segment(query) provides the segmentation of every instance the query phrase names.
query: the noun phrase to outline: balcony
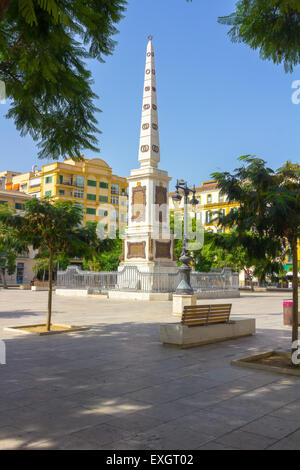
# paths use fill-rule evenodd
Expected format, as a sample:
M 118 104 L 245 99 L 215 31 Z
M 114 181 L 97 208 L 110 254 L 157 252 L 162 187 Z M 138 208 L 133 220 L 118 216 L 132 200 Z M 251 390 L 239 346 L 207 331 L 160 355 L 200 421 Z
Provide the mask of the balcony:
M 79 183 L 73 180 L 73 178 L 66 180 L 59 179 L 57 184 L 60 185 L 70 186 L 73 187 L 77 188 L 84 189 L 85 186 L 84 183 Z

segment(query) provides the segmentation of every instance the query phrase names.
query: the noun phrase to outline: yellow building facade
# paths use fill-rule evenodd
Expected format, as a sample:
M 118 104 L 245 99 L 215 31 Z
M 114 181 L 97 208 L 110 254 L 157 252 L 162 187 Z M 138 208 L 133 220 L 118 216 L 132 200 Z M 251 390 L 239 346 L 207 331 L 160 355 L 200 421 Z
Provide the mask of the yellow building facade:
M 196 192 L 195 196 L 198 201 L 196 217 L 203 222 L 202 223 L 206 231 L 215 232 L 224 230 L 219 227 L 214 219 L 216 219 L 216 213 L 223 211 L 226 216 L 229 213 L 231 209 L 238 207 L 238 203 L 228 202 L 226 195 L 222 194 L 216 181 L 208 181 L 196 188 Z M 171 212 L 175 210 L 172 197 L 175 193 L 173 192 L 169 194 L 169 203 Z M 180 209 L 182 212 L 184 209 L 184 203 L 182 198 Z
M 74 161 L 70 159 L 60 162 L 55 162 L 42 166 L 41 170 L 33 171 L 16 175 L 6 182 L 6 189 L 11 190 L 24 192 L 34 197 L 50 197 L 54 200 L 60 200 L 69 201 L 80 206 L 83 213 L 83 224 L 96 221 L 103 225 L 104 232 L 108 233 L 115 228 L 121 228 L 126 226 L 127 220 L 127 179 L 113 174 L 110 166 L 102 159 L 94 158 L 96 159 L 84 159 L 81 161 Z

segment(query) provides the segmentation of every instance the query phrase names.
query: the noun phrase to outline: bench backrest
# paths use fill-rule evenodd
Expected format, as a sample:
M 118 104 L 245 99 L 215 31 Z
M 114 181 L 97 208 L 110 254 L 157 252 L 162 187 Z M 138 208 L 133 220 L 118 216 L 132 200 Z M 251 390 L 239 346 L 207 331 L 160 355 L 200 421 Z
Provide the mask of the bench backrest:
M 182 315 L 182 324 L 189 326 L 193 326 L 210 324 L 215 323 L 224 323 L 229 321 L 231 310 L 232 304 L 217 304 L 213 305 L 205 305 L 185 306 L 184 311 Z

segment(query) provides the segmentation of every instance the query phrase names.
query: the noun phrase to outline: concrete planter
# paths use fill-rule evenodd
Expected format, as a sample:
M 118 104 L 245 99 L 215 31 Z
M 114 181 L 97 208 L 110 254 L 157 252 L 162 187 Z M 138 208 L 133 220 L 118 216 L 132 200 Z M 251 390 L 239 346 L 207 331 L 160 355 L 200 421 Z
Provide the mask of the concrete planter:
M 197 326 L 186 326 L 179 323 L 160 325 L 159 328 L 159 334 L 160 340 L 163 344 L 176 346 L 180 348 L 188 348 L 243 337 L 252 335 L 256 333 L 255 319 L 234 318 L 234 320 L 227 323 L 222 323 Z
M 290 360 L 290 354 L 284 352 L 278 351 L 269 351 L 267 352 L 237 360 L 232 361 L 231 364 L 234 366 L 242 367 L 251 369 L 262 370 L 276 373 L 280 374 L 296 376 L 300 377 L 300 368 L 295 366 L 295 368 L 284 366 L 281 367 L 277 365 L 265 364 L 259 362 L 259 361 L 273 357 L 279 357 Z

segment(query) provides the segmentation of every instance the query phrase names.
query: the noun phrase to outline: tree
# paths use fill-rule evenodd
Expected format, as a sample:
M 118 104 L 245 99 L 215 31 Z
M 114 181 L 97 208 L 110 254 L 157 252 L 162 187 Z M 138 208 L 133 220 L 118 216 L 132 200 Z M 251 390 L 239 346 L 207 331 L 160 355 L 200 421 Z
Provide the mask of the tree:
M 223 24 L 232 26 L 228 34 L 233 42 L 242 42 L 254 49 L 259 49 L 260 53 L 260 57 L 264 60 L 272 60 L 275 64 L 279 64 L 283 63 L 286 72 L 292 72 L 294 67 L 300 63 L 300 5 L 299 0 L 239 0 L 236 5 L 236 11 L 228 16 L 220 17 L 218 21 Z
M 90 256 L 83 259 L 83 268 L 87 270 L 96 271 L 116 271 L 119 265 L 120 261 L 120 257 L 122 253 L 122 249 L 123 241 L 119 238 L 119 234 L 117 230 L 116 238 L 108 238 L 102 239 L 97 236 L 97 223 L 92 222 L 88 224 L 95 240 L 96 240 L 93 247 L 93 251 Z
M 39 253 L 36 257 L 36 262 L 32 267 L 32 271 L 38 276 L 42 277 L 42 281 L 44 282 L 46 277 L 46 272 L 49 272 L 49 255 L 48 251 L 44 251 Z M 63 252 L 63 254 L 58 253 L 53 259 L 53 272 L 55 277 L 58 269 L 65 270 L 70 263 L 70 257 L 66 256 Z
M 263 237 L 251 232 L 238 233 L 235 229 L 228 233 L 218 233 L 214 235 L 211 242 L 211 246 L 221 252 L 216 261 L 219 265 L 213 267 L 229 267 L 240 271 L 243 270 L 250 281 L 251 290 L 254 290 L 253 281 L 253 276 L 259 278 L 259 285 L 264 284 L 267 276 L 271 277 L 281 272 L 282 268 L 282 258 L 285 251 L 280 239 L 271 240 L 267 237 Z M 223 215 L 219 220 L 221 226 L 223 223 Z
M 16 261 L 17 257 L 21 254 L 25 254 L 28 252 L 28 248 L 25 242 L 17 238 L 16 230 L 14 228 L 6 226 L 5 224 L 0 222 L 0 276 L 2 283 L 3 288 L 7 289 L 7 284 L 5 275 L 6 271 L 10 276 L 15 272 L 16 268 Z M 9 208 L 6 206 L 2 207 L 0 213 L 5 214 L 9 213 Z
M 278 241 L 283 247 L 288 242 L 291 249 L 293 261 L 293 316 L 292 341 L 298 341 L 298 240 L 300 236 L 300 168 L 299 164 L 286 163 L 283 167 L 275 171 L 267 167 L 264 160 L 249 155 L 240 157 L 240 161 L 244 162 L 243 166 L 235 170 L 232 175 L 228 172 L 214 173 L 213 177 L 217 180 L 222 192 L 228 195 L 228 202 L 237 201 L 241 206 L 236 210 L 223 217 L 222 224 L 225 226 L 234 227 L 241 241 L 247 232 L 251 231 L 254 235 L 252 244 L 247 249 L 252 251 L 261 260 L 264 253 L 268 253 L 275 258 L 276 252 L 270 253 Z
M 18 239 L 25 240 L 28 245 L 32 245 L 34 249 L 38 249 L 49 252 L 49 273 L 48 306 L 46 326 L 48 332 L 51 326 L 52 302 L 52 286 L 54 258 L 59 254 L 72 257 L 84 255 L 92 250 L 92 245 L 95 241 L 93 234 L 89 227 L 85 228 L 81 227 L 82 213 L 82 209 L 68 201 L 57 201 L 53 202 L 48 198 L 44 199 L 33 199 L 25 203 L 25 211 L 24 216 L 5 213 L 0 216 L 4 224 L 15 229 Z
M 0 79 L 5 83 L 7 97 L 12 101 L 6 117 L 13 119 L 22 136 L 30 134 L 34 141 L 38 141 L 39 157 L 55 159 L 68 156 L 78 160 L 83 149 L 98 151 L 96 134 L 99 133 L 95 116 L 97 109 L 93 103 L 97 97 L 91 88 L 92 80 L 90 71 L 86 67 L 86 59 L 96 59 L 103 62 L 103 58 L 113 52 L 116 43 L 111 38 L 117 31 L 115 26 L 120 20 L 125 9 L 126 0 L 59 0 L 0 0 Z

